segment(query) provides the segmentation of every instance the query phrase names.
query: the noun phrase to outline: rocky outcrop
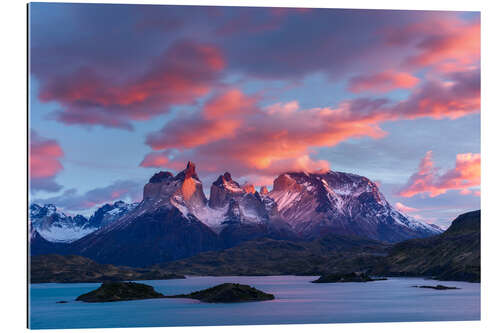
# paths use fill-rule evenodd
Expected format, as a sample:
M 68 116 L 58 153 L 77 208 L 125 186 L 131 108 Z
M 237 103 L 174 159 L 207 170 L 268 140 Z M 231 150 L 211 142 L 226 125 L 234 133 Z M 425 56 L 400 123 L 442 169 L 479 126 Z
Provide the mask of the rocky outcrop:
M 243 190 L 238 183 L 233 180 L 230 173 L 227 172 L 222 175 L 218 177 L 216 181 L 212 184 L 210 194 L 209 207 L 215 209 L 224 207 L 228 204 L 231 199 L 236 199 L 244 195 L 244 191 Z
M 354 282 L 370 282 L 374 281 L 387 280 L 386 278 L 380 278 L 376 279 L 372 278 L 365 273 L 351 272 L 353 273 L 341 274 L 329 274 L 320 276 L 319 278 L 310 282 L 315 283 L 333 283 Z
M 97 289 L 88 293 L 80 295 L 75 299 L 79 301 L 95 303 L 100 302 L 108 302 L 125 301 L 158 298 L 164 298 L 164 295 L 155 291 L 153 287 L 144 284 L 131 282 L 105 282 Z
M 252 194 L 256 193 L 255 187 L 252 185 L 254 184 L 246 183 L 242 186 L 242 189 L 247 193 Z
M 456 290 L 461 288 L 454 287 L 450 287 L 442 285 L 438 285 L 434 286 L 422 285 L 424 286 L 413 286 L 416 288 L 432 289 L 437 290 Z
M 240 302 L 263 301 L 272 300 L 274 299 L 274 295 L 263 292 L 248 285 L 233 283 L 224 283 L 211 288 L 191 293 L 171 296 L 165 296 L 169 298 L 188 298 L 200 300 L 201 302 L 214 303 L 231 303 Z

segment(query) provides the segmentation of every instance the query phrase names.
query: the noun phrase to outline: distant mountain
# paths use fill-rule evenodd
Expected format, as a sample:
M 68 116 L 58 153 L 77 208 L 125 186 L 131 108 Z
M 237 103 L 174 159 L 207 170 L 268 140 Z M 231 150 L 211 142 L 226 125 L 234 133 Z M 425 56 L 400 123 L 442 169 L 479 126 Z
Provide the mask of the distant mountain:
M 70 243 L 87 235 L 107 225 L 126 214 L 137 206 L 139 203 L 128 204 L 122 201 L 117 201 L 112 204 L 106 204 L 98 208 L 89 219 L 81 215 L 70 216 L 59 210 L 52 204 L 46 204 L 42 206 L 37 204 L 31 204 L 29 208 L 30 220 L 33 230 L 36 230 L 41 237 L 50 242 L 59 243 Z
M 373 269 L 374 273 L 380 273 L 394 275 L 423 276 L 433 276 L 440 280 L 462 280 L 474 282 L 480 282 L 480 234 L 481 214 L 479 210 L 466 213 L 457 217 L 443 234 L 433 237 L 421 239 L 414 239 L 399 243 L 393 246 L 384 262 L 380 265 Z
M 133 203 L 129 204 L 124 202 L 120 200 L 115 202 L 111 204 L 106 204 L 98 208 L 88 220 L 88 225 L 93 228 L 99 229 L 108 225 L 123 216 L 137 207 L 138 203 Z
M 41 236 L 46 240 L 52 242 L 57 242 L 68 243 L 80 238 L 98 229 L 90 225 L 85 217 L 81 215 L 69 216 L 57 209 L 55 205 L 51 204 L 47 204 L 43 206 L 36 204 L 31 204 L 29 214 L 32 227 Z
M 281 218 L 287 222 L 295 233 L 306 239 L 311 239 L 330 233 L 349 236 L 355 236 L 390 242 L 398 242 L 406 239 L 436 235 L 442 232 L 439 228 L 419 221 L 403 214 L 392 207 L 386 200 L 375 183 L 364 177 L 347 173 L 329 171 L 324 173 L 311 173 L 299 172 L 282 174 L 274 181 L 273 189 L 268 195 L 277 205 L 277 209 Z

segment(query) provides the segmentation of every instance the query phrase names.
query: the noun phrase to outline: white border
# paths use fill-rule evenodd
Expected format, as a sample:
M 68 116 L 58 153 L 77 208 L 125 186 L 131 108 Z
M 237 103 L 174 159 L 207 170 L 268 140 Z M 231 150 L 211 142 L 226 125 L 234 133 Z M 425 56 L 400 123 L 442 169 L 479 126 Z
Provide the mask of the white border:
M 176 328 L 167 328 L 171 332 L 210 332 L 232 333 L 236 329 L 242 333 L 257 331 L 267 332 L 285 330 L 292 333 L 307 330 L 318 332 L 328 332 L 335 330 L 382 332 L 431 332 L 443 330 L 457 332 L 486 331 L 499 331 L 499 271 L 498 254 L 500 215 L 498 211 L 500 196 L 498 192 L 500 167 L 498 154 L 500 141 L 499 128 L 499 64 L 500 58 L 499 47 L 500 15 L 498 1 L 427 0 L 409 1 L 377 0 L 337 0 L 333 1 L 319 0 L 253 0 L 155 1 L 125 0 L 111 1 L 102 0 L 98 1 L 77 1 L 73 2 L 112 3 L 168 4 L 263 6 L 353 8 L 481 11 L 482 29 L 482 142 L 481 150 L 482 160 L 482 236 L 482 278 L 482 320 L 477 322 L 399 323 L 259 326 Z M 2 291 L 1 325 L 4 332 L 24 331 L 26 324 L 26 41 L 26 2 L 17 0 L 3 0 L 1 6 L 2 76 L 0 82 L 2 89 L 1 105 L 2 117 L 0 133 L 2 163 L 0 201 L 2 206 L 0 248 L 2 270 L 0 287 Z M 81 332 L 108 332 L 107 329 L 85 330 L 67 330 Z M 148 328 L 150 332 L 164 332 L 165 328 Z M 132 332 L 142 332 L 145 328 L 137 329 L 122 329 Z M 55 0 L 51 2 L 72 2 Z

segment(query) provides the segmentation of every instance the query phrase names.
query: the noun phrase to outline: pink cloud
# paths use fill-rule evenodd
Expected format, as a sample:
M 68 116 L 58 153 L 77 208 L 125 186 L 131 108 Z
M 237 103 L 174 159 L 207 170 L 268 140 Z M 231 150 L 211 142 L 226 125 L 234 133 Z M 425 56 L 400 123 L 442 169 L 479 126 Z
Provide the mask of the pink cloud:
M 414 68 L 427 67 L 432 67 L 440 71 L 447 72 L 468 69 L 472 66 L 477 66 L 480 58 L 480 21 L 469 22 L 454 18 L 439 18 L 433 17 L 422 22 L 410 24 L 405 27 L 392 30 L 389 29 L 384 31 L 386 39 L 389 44 L 401 46 L 410 45 L 414 48 L 414 52 L 404 60 L 404 64 Z
M 349 81 L 349 90 L 354 93 L 359 93 L 365 91 L 369 91 L 383 93 L 398 89 L 408 89 L 414 87 L 419 81 L 419 79 L 408 73 L 404 72 L 388 71 L 368 75 L 362 75 L 354 77 Z
M 246 113 L 250 113 L 255 110 L 257 100 L 255 97 L 247 96 L 237 89 L 231 89 L 221 93 L 217 94 L 208 100 L 204 105 L 201 116 L 198 115 L 194 116 L 190 115 L 186 117 L 176 119 L 170 122 L 159 131 L 148 135 L 146 142 L 149 146 L 155 150 L 178 148 L 185 149 L 195 147 L 225 138 L 232 137 L 235 135 L 235 131 L 241 127 L 243 119 L 242 116 Z
M 147 154 L 143 160 L 140 164 L 140 166 L 148 168 L 166 168 L 169 164 L 169 160 L 167 156 L 166 156 L 162 153 L 153 152 L 148 154 Z
M 62 149 L 56 140 L 48 139 L 39 135 L 32 129 L 30 136 L 29 166 L 31 186 L 32 191 L 33 190 L 57 191 L 62 187 L 54 182 L 54 177 L 64 169 L 60 161 L 64 154 Z
M 216 83 L 220 72 L 225 66 L 225 60 L 220 52 L 215 46 L 189 41 L 179 41 L 170 46 L 163 55 L 154 60 L 147 71 L 141 75 L 120 80 L 110 75 L 105 75 L 106 71 L 98 71 L 83 67 L 71 73 L 64 75 L 54 75 L 42 83 L 39 99 L 44 102 L 58 102 L 63 106 L 62 110 L 56 112 L 52 117 L 67 124 L 100 125 L 110 127 L 131 128 L 130 120 L 140 121 L 149 119 L 154 116 L 169 112 L 171 105 L 180 105 L 192 103 L 198 98 L 208 93 Z
M 398 201 L 395 205 L 395 208 L 401 212 L 406 213 L 413 213 L 418 211 L 419 209 L 407 206 L 399 202 Z
M 413 92 L 411 96 L 406 100 L 397 104 L 393 109 L 395 116 L 408 119 L 413 119 L 421 117 L 431 117 L 435 119 L 449 118 L 454 119 L 462 117 L 470 114 L 479 113 L 481 101 L 480 98 L 480 74 L 478 70 L 473 70 L 448 74 L 444 80 L 432 80 L 423 85 Z
M 203 111 L 204 116 L 208 118 L 215 118 L 225 116 L 230 116 L 252 112 L 257 101 L 257 97 L 247 96 L 237 89 L 230 89 L 223 93 L 216 95 L 209 100 L 205 104 Z
M 411 176 L 405 186 L 399 191 L 399 195 L 405 197 L 412 197 L 418 194 L 426 194 L 433 197 L 443 194 L 451 190 L 460 190 L 461 195 L 466 195 L 471 194 L 474 188 L 480 186 L 480 154 L 467 153 L 456 155 L 456 161 L 455 168 L 449 170 L 443 173 L 435 166 L 432 157 L 432 152 L 428 151 L 420 163 L 418 171 Z M 478 191 L 475 189 L 474 194 Z

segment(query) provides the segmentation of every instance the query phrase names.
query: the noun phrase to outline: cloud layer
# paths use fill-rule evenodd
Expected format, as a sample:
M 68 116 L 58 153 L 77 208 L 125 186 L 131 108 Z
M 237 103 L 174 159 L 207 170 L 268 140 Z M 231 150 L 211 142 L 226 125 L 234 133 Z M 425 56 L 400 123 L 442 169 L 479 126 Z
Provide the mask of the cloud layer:
M 448 74 L 444 80 L 433 80 L 419 85 L 407 99 L 396 103 L 386 98 L 358 98 L 342 102 L 336 107 L 301 109 L 298 102 L 278 103 L 263 107 L 259 106 L 260 99 L 255 96 L 248 96 L 234 88 L 217 94 L 207 101 L 200 111 L 170 121 L 160 130 L 149 135 L 146 142 L 154 151 L 146 156 L 141 165 L 147 167 L 160 167 L 181 168 L 187 159 L 197 161 L 201 169 L 210 172 L 222 172 L 229 169 L 239 176 L 260 175 L 267 176 L 290 170 L 303 170 L 312 171 L 323 168 L 329 168 L 329 162 L 322 160 L 314 160 L 315 150 L 322 147 L 330 147 L 347 140 L 362 137 L 381 138 L 386 134 L 379 126 L 387 121 L 408 120 L 426 117 L 437 119 L 454 119 L 479 112 L 480 108 L 480 89 L 477 71 Z

